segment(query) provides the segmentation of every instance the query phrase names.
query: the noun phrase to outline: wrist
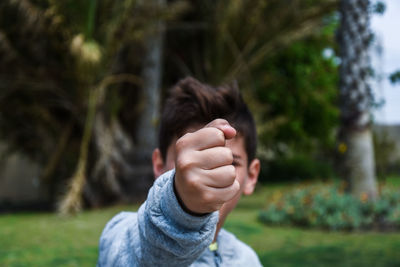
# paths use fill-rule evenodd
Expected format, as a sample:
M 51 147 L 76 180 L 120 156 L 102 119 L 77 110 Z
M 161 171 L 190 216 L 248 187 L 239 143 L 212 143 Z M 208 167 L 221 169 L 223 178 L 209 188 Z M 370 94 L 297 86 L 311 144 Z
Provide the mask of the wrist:
M 183 211 L 184 211 L 190 215 L 198 217 L 204 216 L 209 214 L 211 213 L 199 213 L 192 211 L 188 208 L 187 207 L 184 203 L 180 196 L 176 187 L 176 181 L 175 176 L 174 174 L 173 185 L 173 190 L 177 200 L 179 204 Z

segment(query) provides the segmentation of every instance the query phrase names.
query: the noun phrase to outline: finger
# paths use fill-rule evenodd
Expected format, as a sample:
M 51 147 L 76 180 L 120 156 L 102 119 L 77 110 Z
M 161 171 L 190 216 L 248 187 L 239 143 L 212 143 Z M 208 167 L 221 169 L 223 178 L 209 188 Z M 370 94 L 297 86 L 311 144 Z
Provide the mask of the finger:
M 201 170 L 202 176 L 204 180 L 204 184 L 209 187 L 218 188 L 223 188 L 228 187 L 232 185 L 236 179 L 236 170 L 234 166 L 232 165 L 226 165 L 210 170 Z
M 198 166 L 203 169 L 208 170 L 215 169 L 215 168 L 227 165 L 231 165 L 233 162 L 233 154 L 231 149 L 227 147 L 219 146 L 216 147 L 208 148 L 197 152 L 196 157 L 196 162 L 198 162 Z
M 200 151 L 209 148 L 220 146 L 222 147 L 225 146 L 225 138 L 224 133 L 220 130 L 216 128 L 212 127 L 203 128 L 195 132 L 186 134 L 177 141 L 176 146 L 178 150 L 183 149 L 190 148 L 194 150 Z
M 236 136 L 236 130 L 231 126 L 227 120 L 223 119 L 216 119 L 211 122 L 207 124 L 204 128 L 211 127 L 217 128 L 223 132 L 226 139 L 230 139 Z
M 222 188 L 216 188 L 210 187 L 209 189 L 211 193 L 212 194 L 213 194 L 215 198 L 214 201 L 218 203 L 222 204 L 228 201 L 229 201 L 239 194 L 240 190 L 240 184 L 236 178 L 234 182 L 230 186 Z

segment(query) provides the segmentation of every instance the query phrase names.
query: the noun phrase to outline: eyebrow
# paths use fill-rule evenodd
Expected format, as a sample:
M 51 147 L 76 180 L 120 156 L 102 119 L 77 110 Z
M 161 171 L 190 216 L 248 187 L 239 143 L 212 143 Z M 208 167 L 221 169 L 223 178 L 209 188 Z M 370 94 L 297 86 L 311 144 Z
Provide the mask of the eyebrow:
M 238 160 L 242 159 L 242 157 L 238 155 L 234 154 L 233 155 L 234 160 L 235 159 L 240 159 Z

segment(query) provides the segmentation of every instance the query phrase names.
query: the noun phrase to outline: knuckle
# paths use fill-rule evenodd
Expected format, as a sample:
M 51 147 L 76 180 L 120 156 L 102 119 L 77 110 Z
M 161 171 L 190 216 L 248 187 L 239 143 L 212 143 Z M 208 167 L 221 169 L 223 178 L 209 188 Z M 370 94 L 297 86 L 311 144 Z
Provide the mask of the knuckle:
M 223 149 L 224 157 L 225 157 L 227 162 L 230 163 L 232 163 L 234 158 L 233 159 L 233 155 L 232 150 L 226 147 L 223 147 Z
M 216 119 L 213 121 L 215 124 L 224 124 L 228 123 L 227 120 L 220 118 Z
M 240 185 L 238 181 L 236 179 L 232 186 L 232 188 L 235 193 L 239 191 L 240 189 Z
M 191 161 L 189 157 L 183 155 L 179 155 L 176 160 L 176 167 L 181 170 L 188 170 L 192 168 L 194 163 Z
M 240 190 L 240 186 L 238 182 L 236 180 L 229 189 L 229 190 L 225 196 L 224 195 L 224 200 L 225 202 L 230 200 L 237 195 Z
M 203 202 L 209 204 L 209 203 L 213 203 L 214 202 L 214 198 L 213 194 L 212 194 L 209 192 L 203 192 L 202 197 Z
M 201 130 L 206 134 L 206 136 L 215 142 L 216 142 L 217 145 L 221 146 L 225 145 L 225 136 L 223 131 L 215 127 L 207 127 Z
M 177 151 L 181 151 L 182 150 L 188 145 L 188 140 L 187 142 L 188 136 L 188 134 L 186 134 L 180 138 L 176 141 L 175 147 Z
M 232 165 L 227 165 L 226 169 L 227 167 L 226 173 L 228 178 L 233 179 L 237 178 L 236 177 L 236 170 L 234 166 Z
M 215 136 L 215 137 L 219 144 L 225 144 L 225 138 L 224 133 L 220 130 L 216 128 L 214 128 Z
M 188 191 L 196 191 L 197 187 L 198 189 L 199 184 L 197 179 L 193 178 L 189 179 L 186 181 L 188 189 L 190 190 Z

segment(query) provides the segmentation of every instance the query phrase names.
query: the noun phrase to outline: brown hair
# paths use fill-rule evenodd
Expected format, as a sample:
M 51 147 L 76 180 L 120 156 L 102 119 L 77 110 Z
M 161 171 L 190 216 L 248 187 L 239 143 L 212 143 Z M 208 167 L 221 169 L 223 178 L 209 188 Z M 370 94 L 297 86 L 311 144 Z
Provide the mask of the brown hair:
M 237 131 L 239 135 L 244 136 L 245 148 L 249 164 L 255 157 L 257 142 L 256 129 L 253 117 L 236 86 L 224 86 L 214 87 L 200 82 L 192 77 L 189 77 L 179 81 L 171 90 L 170 94 L 165 103 L 161 119 L 158 141 L 162 157 L 165 161 L 168 147 L 175 138 L 178 138 L 184 134 L 186 130 L 192 126 L 204 125 L 215 119 L 220 118 L 226 119 Z

